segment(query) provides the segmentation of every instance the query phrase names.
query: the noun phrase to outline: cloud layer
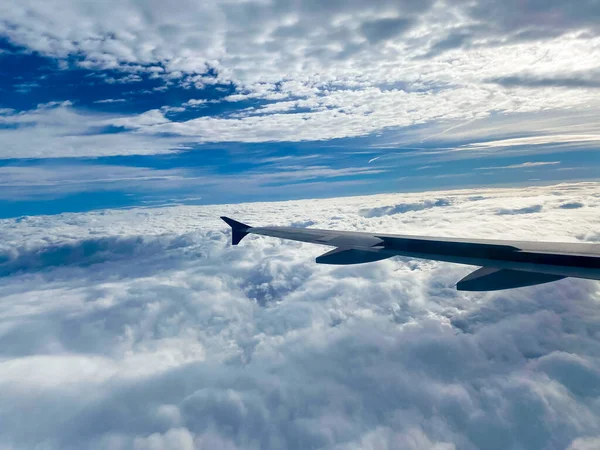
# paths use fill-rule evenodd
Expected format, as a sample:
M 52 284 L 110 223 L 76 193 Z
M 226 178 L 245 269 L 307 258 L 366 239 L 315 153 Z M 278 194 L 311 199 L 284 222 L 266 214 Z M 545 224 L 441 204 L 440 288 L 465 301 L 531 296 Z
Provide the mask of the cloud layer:
M 224 142 L 316 141 L 365 136 L 409 126 L 438 124 L 454 126 L 494 116 L 555 111 L 567 115 L 572 111 L 597 116 L 600 54 L 597 1 L 580 2 L 576 8 L 560 2 L 515 1 L 500 8 L 493 2 L 382 0 L 363 2 L 262 0 L 213 2 L 178 1 L 166 7 L 159 1 L 110 1 L 97 6 L 84 1 L 50 0 L 5 1 L 0 8 L 0 35 L 17 45 L 51 59 L 61 71 L 84 68 L 95 71 L 97 82 L 128 86 L 118 97 L 94 100 L 94 106 L 127 103 L 127 98 L 145 78 L 162 81 L 150 95 L 177 87 L 204 94 L 203 89 L 220 86 L 234 91 L 217 99 L 193 98 L 174 104 L 160 105 L 135 114 L 120 114 L 102 118 L 103 124 L 124 128 L 131 133 L 103 136 L 94 128 L 100 119 L 64 108 L 59 119 L 67 119 L 69 127 L 35 111 L 34 130 L 23 129 L 26 117 L 2 117 L 0 121 L 18 129 L 0 129 L 0 158 L 164 153 L 189 148 L 189 143 Z M 198 114 L 198 109 L 213 103 L 231 103 L 236 111 L 208 115 Z M 18 88 L 33 89 L 36 79 Z M 435 135 L 428 130 L 418 138 Z M 505 129 L 508 136 L 515 130 Z
M 251 236 L 238 247 L 229 246 L 229 229 L 217 219 L 223 213 L 254 224 L 301 224 L 319 227 L 452 236 L 598 242 L 600 197 L 595 183 L 520 189 L 473 190 L 273 203 L 124 210 L 0 220 L 0 421 L 4 424 L 0 445 L 6 448 L 109 448 L 238 449 L 373 448 L 444 449 L 515 448 L 595 449 L 600 435 L 600 344 L 598 340 L 600 291 L 596 282 L 569 279 L 548 285 L 494 293 L 458 293 L 452 286 L 470 268 L 419 260 L 392 260 L 352 267 L 317 266 L 313 259 L 326 248 Z M 537 204 L 540 208 L 527 214 L 499 215 L 499 209 L 530 209 Z M 363 214 L 368 208 L 382 213 Z M 430 201 L 443 202 L 443 209 Z

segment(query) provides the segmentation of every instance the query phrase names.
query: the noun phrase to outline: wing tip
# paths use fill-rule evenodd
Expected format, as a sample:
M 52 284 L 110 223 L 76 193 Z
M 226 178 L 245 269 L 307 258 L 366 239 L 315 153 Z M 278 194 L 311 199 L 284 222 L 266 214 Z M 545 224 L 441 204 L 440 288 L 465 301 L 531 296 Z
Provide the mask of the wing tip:
M 248 230 L 251 228 L 250 226 L 225 216 L 220 216 L 220 218 L 230 226 L 232 230 L 232 245 L 236 245 L 248 234 Z

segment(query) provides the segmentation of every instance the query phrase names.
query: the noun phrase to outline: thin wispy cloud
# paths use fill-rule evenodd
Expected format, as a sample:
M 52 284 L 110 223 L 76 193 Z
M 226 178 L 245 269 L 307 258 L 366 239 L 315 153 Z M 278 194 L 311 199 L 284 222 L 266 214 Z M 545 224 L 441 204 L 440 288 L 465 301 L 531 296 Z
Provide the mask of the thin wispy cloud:
M 122 103 L 127 101 L 124 99 L 104 99 L 102 100 L 98 100 L 94 101 L 94 103 L 101 104 L 118 103 Z
M 475 170 L 483 170 L 504 169 L 524 169 L 537 167 L 548 166 L 552 166 L 557 165 L 562 163 L 559 161 L 552 161 L 548 162 L 525 162 L 523 163 L 504 166 L 497 166 L 479 167 Z
M 384 156 L 385 155 L 381 155 L 376 157 L 375 157 L 368 160 L 368 164 L 372 163 L 373 162 L 378 160 Z
M 438 168 L 442 166 L 436 165 L 427 165 L 425 166 L 421 166 L 416 168 L 415 170 L 424 170 Z
M 494 148 L 501 147 L 528 146 L 550 144 L 577 143 L 600 143 L 600 135 L 549 135 L 545 136 L 535 136 L 500 140 L 485 142 L 473 143 L 462 148 L 466 149 Z

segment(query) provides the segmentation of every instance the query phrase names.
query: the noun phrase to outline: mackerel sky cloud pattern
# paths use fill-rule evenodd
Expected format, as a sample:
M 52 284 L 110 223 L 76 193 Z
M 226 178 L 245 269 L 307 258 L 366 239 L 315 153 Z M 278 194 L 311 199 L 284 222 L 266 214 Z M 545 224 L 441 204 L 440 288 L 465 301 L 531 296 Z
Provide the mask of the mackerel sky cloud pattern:
M 263 0 L 237 1 L 113 2 L 10 0 L 0 5 L 0 93 L 0 165 L 41 166 L 70 173 L 72 165 L 129 166 L 134 170 L 179 170 L 196 191 L 147 184 L 153 194 L 139 197 L 124 184 L 81 186 L 81 193 L 101 189 L 108 193 L 106 206 L 140 205 L 142 201 L 168 201 L 201 196 L 207 201 L 264 200 L 280 198 L 278 186 L 287 192 L 301 192 L 286 181 L 285 187 L 257 182 L 250 189 L 216 190 L 211 180 L 227 174 L 252 179 L 266 167 L 258 161 L 289 156 L 288 166 L 314 165 L 303 157 L 320 153 L 322 167 L 353 174 L 336 180 L 314 178 L 303 183 L 328 183 L 333 195 L 488 184 L 593 179 L 599 167 L 598 94 L 600 50 L 599 6 L 592 0 L 577 3 L 520 1 L 506 3 L 420 0 L 362 2 Z M 538 164 L 534 173 L 498 171 L 484 175 L 473 170 L 478 167 L 503 167 L 560 160 L 560 170 L 549 164 Z M 11 214 L 40 211 L 40 204 L 15 205 Z M 414 169 L 425 166 L 436 167 L 428 177 L 413 175 Z M 360 172 L 370 160 L 380 173 Z M 285 173 L 291 171 L 272 163 L 267 171 Z M 199 188 L 194 181 L 201 177 L 209 181 Z M 319 193 L 307 186 L 305 198 Z M 102 206 L 91 200 L 89 209 Z

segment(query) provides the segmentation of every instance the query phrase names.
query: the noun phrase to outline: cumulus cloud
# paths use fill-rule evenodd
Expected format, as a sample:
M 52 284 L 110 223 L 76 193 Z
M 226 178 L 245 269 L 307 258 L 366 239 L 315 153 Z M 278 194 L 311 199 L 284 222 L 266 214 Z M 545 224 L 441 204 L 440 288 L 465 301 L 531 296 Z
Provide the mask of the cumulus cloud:
M 463 293 L 451 286 L 471 268 L 428 261 L 396 259 L 352 267 L 319 266 L 313 259 L 326 249 L 300 243 L 250 236 L 238 247 L 229 246 L 230 230 L 217 218 L 224 213 L 253 224 L 288 224 L 426 235 L 593 242 L 600 204 L 597 182 L 521 189 L 485 189 L 268 203 L 124 210 L 0 220 L 0 421 L 4 424 L 0 445 L 6 448 L 181 448 L 259 449 L 350 448 L 468 449 L 487 448 L 593 448 L 600 433 L 598 391 L 600 346 L 596 331 L 600 323 L 598 282 L 568 279 L 552 284 L 494 293 Z M 432 197 L 449 200 L 445 208 L 425 208 L 400 214 L 365 217 L 360 209 L 425 203 Z M 497 217 L 496 209 L 524 207 L 543 204 L 540 213 Z M 562 209 L 566 202 L 585 202 L 586 208 Z

